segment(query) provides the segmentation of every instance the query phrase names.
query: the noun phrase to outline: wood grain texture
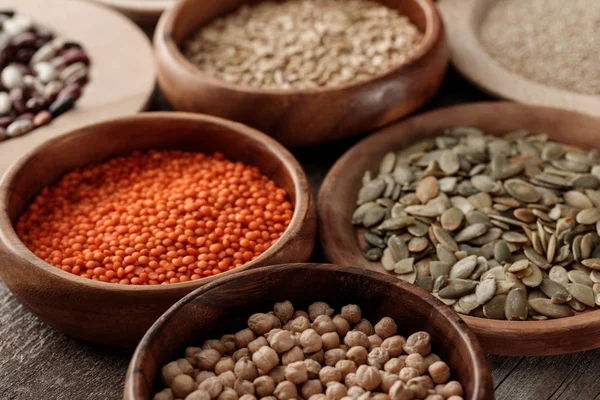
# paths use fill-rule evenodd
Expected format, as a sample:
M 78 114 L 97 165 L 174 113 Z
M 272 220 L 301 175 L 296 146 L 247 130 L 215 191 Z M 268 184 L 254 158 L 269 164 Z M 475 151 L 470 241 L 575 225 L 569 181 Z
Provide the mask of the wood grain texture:
M 8 286 L 27 307 L 50 325 L 74 337 L 100 343 L 118 346 L 134 346 L 146 330 L 168 307 L 193 290 L 216 279 L 260 266 L 296 261 L 307 261 L 313 250 L 316 232 L 316 219 L 310 186 L 300 165 L 288 151 L 270 137 L 243 125 L 213 117 L 181 113 L 147 113 L 88 126 L 64 135 L 31 151 L 11 167 L 0 183 L 0 274 Z M 292 221 L 280 239 L 271 247 L 257 258 L 236 269 L 199 280 L 169 285 L 148 286 L 118 285 L 89 280 L 63 271 L 44 262 L 28 250 L 18 238 L 13 228 L 14 223 L 41 189 L 55 182 L 67 171 L 119 155 L 128 154 L 135 150 L 172 148 L 210 153 L 221 150 L 228 158 L 256 166 L 266 175 L 287 191 L 294 206 Z
M 445 24 L 449 44 L 452 54 L 452 62 L 467 79 L 485 91 L 497 97 L 525 103 L 556 107 L 587 113 L 596 116 L 600 116 L 600 96 L 581 94 L 547 86 L 530 80 L 508 70 L 489 55 L 479 40 L 479 29 L 487 12 L 498 0 L 440 0 L 437 4 Z
M 484 357 L 478 342 L 463 322 L 452 310 L 417 287 L 388 276 L 361 269 L 322 264 L 290 264 L 262 268 L 220 280 L 201 288 L 182 299 L 156 322 L 138 345 L 129 367 L 124 392 L 124 400 L 150 400 L 162 366 L 182 353 L 186 346 L 201 344 L 205 340 L 236 332 L 247 326 L 247 319 L 253 313 L 271 311 L 274 303 L 289 300 L 298 309 L 305 309 L 314 301 L 325 301 L 338 311 L 345 304 L 357 304 L 362 307 L 363 316 L 374 323 L 385 316 L 393 317 L 399 325 L 399 333 L 405 336 L 420 330 L 430 332 L 432 339 L 432 350 L 448 363 L 453 374 L 452 379 L 457 379 L 464 385 L 466 400 L 485 400 L 494 398 L 491 377 Z
M 175 4 L 176 0 L 78 0 L 81 1 L 86 1 L 95 2 L 112 8 L 120 12 L 139 24 L 144 25 L 152 25 L 156 23 L 164 11 Z
M 306 146 L 354 135 L 379 127 L 408 114 L 421 107 L 436 93 L 444 77 L 449 57 L 443 28 L 435 7 L 431 0 L 382 0 L 379 1 L 406 14 L 424 33 L 423 42 L 412 57 L 405 63 L 376 78 L 367 81 L 335 87 L 300 90 L 270 90 L 230 84 L 202 72 L 187 60 L 179 50 L 179 46 L 202 25 L 248 1 L 242 0 L 209 1 L 199 0 L 183 0 L 162 16 L 155 33 L 154 41 L 159 83 L 166 97 L 177 110 L 201 112 L 220 116 L 245 123 L 271 135 L 286 146 Z
M 384 154 L 390 151 L 399 150 L 422 138 L 440 134 L 444 128 L 455 126 L 471 126 L 478 127 L 491 134 L 499 134 L 518 129 L 527 129 L 533 132 L 546 133 L 552 139 L 587 148 L 597 147 L 600 140 L 600 119 L 569 111 L 503 102 L 457 106 L 426 113 L 388 127 L 360 142 L 342 156 L 326 176 L 318 197 L 319 235 L 327 260 L 338 264 L 358 266 L 388 274 L 379 262 L 370 262 L 365 259 L 358 244 L 356 232 L 351 223 L 351 216 L 355 208 L 355 200 L 361 184 L 361 178 L 365 170 L 375 170 Z M 570 318 L 542 321 L 511 322 L 464 316 L 465 320 L 477 334 L 487 353 L 507 355 L 549 355 L 586 350 L 600 347 L 600 310 L 580 314 Z
M 33 18 L 36 22 L 51 29 L 61 37 L 79 42 L 85 48 L 91 60 L 90 81 L 83 89 L 83 94 L 73 109 L 60 116 L 49 124 L 20 137 L 10 139 L 0 142 L 0 175 L 15 160 L 30 148 L 78 127 L 105 119 L 133 114 L 146 108 L 155 85 L 155 71 L 150 42 L 144 33 L 128 19 L 116 12 L 96 4 L 92 4 L 76 0 L 44 0 L 42 8 L 39 0 L 0 0 L 0 9 L 14 9 Z

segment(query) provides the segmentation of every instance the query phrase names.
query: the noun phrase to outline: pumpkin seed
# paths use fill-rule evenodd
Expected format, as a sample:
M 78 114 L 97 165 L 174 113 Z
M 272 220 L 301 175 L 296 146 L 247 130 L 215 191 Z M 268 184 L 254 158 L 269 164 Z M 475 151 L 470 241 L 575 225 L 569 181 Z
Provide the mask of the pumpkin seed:
M 426 238 L 420 237 L 413 237 L 408 243 L 408 250 L 413 253 L 417 253 L 422 251 L 426 249 L 429 244 L 429 242 Z
M 433 232 L 437 241 L 449 249 L 453 251 L 459 251 L 458 246 L 456 242 L 448 232 L 436 225 L 432 225 Z
M 599 283 L 595 283 L 592 288 L 594 295 L 596 305 L 600 305 L 600 285 Z
M 588 225 L 594 224 L 600 220 L 600 208 L 589 208 L 581 211 L 577 214 L 576 219 L 577 223 Z
M 566 287 L 569 292 L 572 296 L 574 298 L 587 306 L 594 307 L 595 303 L 595 297 L 593 292 L 592 287 L 588 286 L 578 283 L 569 283 Z
M 543 277 L 540 269 L 534 264 L 530 264 L 529 267 L 532 271 L 531 275 L 526 276 L 521 279 L 522 283 L 530 287 L 535 287 L 539 286 L 542 281 Z
M 550 270 L 548 276 L 549 274 L 549 279 L 560 284 L 564 287 L 569 281 L 568 274 L 567 270 L 563 267 L 559 266 L 553 266 Z
M 422 204 L 426 203 L 437 196 L 439 192 L 439 187 L 438 182 L 436 178 L 432 176 L 427 176 L 421 180 L 417 186 L 415 193 L 417 197 Z
M 386 186 L 385 182 L 381 179 L 375 179 L 368 182 L 363 186 L 359 192 L 358 197 L 357 204 L 360 205 L 373 200 L 377 199 L 384 191 Z
M 593 208 L 594 206 L 591 200 L 584 194 L 578 191 L 567 191 L 563 196 L 565 203 L 571 207 L 582 209 Z
M 457 155 L 451 150 L 446 150 L 441 153 L 439 163 L 440 169 L 445 173 L 449 175 L 455 174 L 459 169 L 460 166 Z
M 592 280 L 589 273 L 587 273 L 583 271 L 572 270 L 567 273 L 568 279 L 571 283 L 575 283 L 582 284 L 587 286 L 592 287 L 594 282 Z
M 477 302 L 481 305 L 483 305 L 489 301 L 496 293 L 496 280 L 492 277 L 482 280 L 477 286 L 475 292 Z
M 512 321 L 522 321 L 527 319 L 528 313 L 528 305 L 527 301 L 526 292 L 519 288 L 515 288 L 510 291 L 507 296 L 505 302 L 505 315 L 507 320 Z
M 394 273 L 398 274 L 399 275 L 412 273 L 414 270 L 414 258 L 405 258 L 407 259 L 403 259 L 396 262 L 394 268 Z
M 486 233 L 489 229 L 488 225 L 482 224 L 475 224 L 473 225 L 469 225 L 459 232 L 453 237 L 456 242 L 465 242 L 476 238 Z
M 494 258 L 499 262 L 506 262 L 510 259 L 511 255 L 511 253 L 506 244 L 503 240 L 499 240 L 494 246 Z
M 600 272 L 600 258 L 592 258 L 584 260 L 581 263 L 585 266 L 594 270 L 599 270 Z
M 442 226 L 442 228 L 448 231 L 453 231 L 457 229 L 462 223 L 464 218 L 464 214 L 457 208 L 452 207 L 448 209 L 442 214 L 440 218 L 440 222 Z
M 504 187 L 509 194 L 516 199 L 523 202 L 528 203 L 533 203 L 541 199 L 541 195 L 534 186 L 526 182 L 519 179 L 510 179 L 504 182 Z
M 387 174 L 389 174 L 393 169 L 396 163 L 396 154 L 393 152 L 388 152 L 382 159 L 380 165 L 380 172 L 379 170 L 380 175 Z
M 413 272 L 406 274 L 397 275 L 397 278 L 404 281 L 409 283 L 414 284 L 416 280 L 416 272 L 413 271 Z
M 371 248 L 365 253 L 365 257 L 370 261 L 378 261 L 382 258 L 383 254 L 384 251 L 380 248 Z
M 362 219 L 362 223 L 364 227 L 369 228 L 379 223 L 384 217 L 387 211 L 382 207 L 375 205 L 367 210 L 363 218 Z
M 461 279 L 448 279 L 448 285 L 439 291 L 438 293 L 440 297 L 447 298 L 457 299 L 463 296 L 471 293 L 477 286 L 477 282 L 469 280 Z
M 461 260 L 454 264 L 450 270 L 449 277 L 451 278 L 464 279 L 469 277 L 474 270 L 477 265 L 477 255 L 473 255 L 465 258 Z
M 409 253 L 408 248 L 404 240 L 402 240 L 399 236 L 393 235 L 388 240 L 388 248 L 392 257 L 393 257 L 395 263 L 396 262 L 405 259 L 409 257 Z
M 497 319 L 501 320 L 506 319 L 505 311 L 505 307 L 507 295 L 505 294 L 496 295 L 483 306 L 483 314 L 488 318 L 493 319 Z
M 535 298 L 537 299 L 531 299 L 528 301 L 529 305 L 537 312 L 547 317 L 554 318 L 561 318 L 573 316 L 574 312 L 567 306 L 560 304 L 554 304 L 551 300 L 547 299 Z

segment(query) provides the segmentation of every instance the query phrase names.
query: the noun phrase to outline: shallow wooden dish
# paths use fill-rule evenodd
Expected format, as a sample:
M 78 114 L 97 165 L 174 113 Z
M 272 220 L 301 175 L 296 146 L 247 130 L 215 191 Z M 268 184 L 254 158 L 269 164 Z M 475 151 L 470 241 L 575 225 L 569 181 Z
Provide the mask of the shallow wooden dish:
M 368 262 L 361 253 L 355 229 L 350 222 L 364 170 L 376 168 L 384 154 L 390 151 L 399 150 L 424 137 L 438 135 L 444 128 L 456 126 L 474 126 L 484 129 L 487 133 L 498 134 L 521 128 L 548 134 L 550 138 L 567 143 L 588 148 L 600 146 L 600 119 L 563 110 L 504 102 L 478 103 L 447 108 L 425 113 L 384 129 L 357 144 L 342 156 L 331 169 L 322 184 L 318 199 L 319 235 L 327 260 L 338 264 L 359 266 L 387 274 L 380 263 Z M 554 320 L 513 322 L 463 316 L 480 340 L 485 351 L 492 354 L 511 355 L 552 355 L 586 350 L 600 347 L 600 309 L 567 318 Z
M 99 3 L 112 8 L 122 13 L 136 22 L 142 25 L 152 25 L 156 23 L 163 12 L 174 4 L 176 0 L 85 0 Z
M 600 116 L 600 96 L 586 95 L 547 86 L 530 80 L 508 70 L 489 55 L 479 41 L 479 29 L 487 12 L 498 0 L 439 0 L 438 7 L 444 21 L 452 54 L 452 62 L 461 73 L 470 81 L 488 93 L 499 98 L 512 100 L 520 102 L 568 109 L 593 115 Z
M 53 30 L 57 35 L 81 43 L 91 58 L 90 81 L 83 89 L 83 94 L 72 109 L 60 116 L 49 124 L 17 138 L 8 139 L 0 143 L 0 175 L 14 161 L 27 150 L 72 129 L 102 120 L 136 113 L 146 108 L 155 86 L 155 71 L 150 42 L 144 33 L 128 19 L 118 13 L 99 5 L 73 0 L 45 0 L 42 5 L 39 0 L 0 0 L 0 9 L 11 9 L 32 17 L 36 22 Z
M 290 153 L 270 137 L 243 125 L 214 117 L 181 113 L 146 113 L 88 126 L 68 133 L 33 150 L 13 164 L 0 183 L 0 276 L 15 295 L 34 313 L 53 327 L 77 338 L 105 344 L 126 347 L 134 346 L 151 324 L 170 306 L 189 292 L 222 276 L 237 274 L 255 267 L 280 263 L 307 261 L 313 249 L 316 232 L 316 219 L 310 187 L 302 168 Z M 295 209 L 290 225 L 278 242 L 254 260 L 234 270 L 200 280 L 168 285 L 148 286 L 119 285 L 89 280 L 63 271 L 42 261 L 24 246 L 13 229 L 13 224 L 41 189 L 55 182 L 67 171 L 116 156 L 150 148 L 159 149 L 172 148 L 210 153 L 221 150 L 228 158 L 254 165 L 288 192 Z
M 494 398 L 492 382 L 485 357 L 474 335 L 451 309 L 417 287 L 387 276 L 360 269 L 320 264 L 289 264 L 263 268 L 215 282 L 200 289 L 185 297 L 160 318 L 146 334 L 138 346 L 130 363 L 125 383 L 124 400 L 149 400 L 159 381 L 160 367 L 180 355 L 186 346 L 201 344 L 203 340 L 214 338 L 226 333 L 234 333 L 246 326 L 247 319 L 252 313 L 271 311 L 275 302 L 289 300 L 297 307 L 305 309 L 314 301 L 325 301 L 338 310 L 342 306 L 349 303 L 361 305 L 364 317 L 374 322 L 385 316 L 393 317 L 400 327 L 400 331 L 409 334 L 419 330 L 426 330 L 432 335 L 433 351 L 440 355 L 450 366 L 454 373 L 451 379 L 459 379 L 465 388 L 465 400 L 488 400 Z
M 287 146 L 305 146 L 363 133 L 409 114 L 423 105 L 437 92 L 445 73 L 449 55 L 441 21 L 431 0 L 378 0 L 382 3 L 399 10 L 410 18 L 424 33 L 423 42 L 412 58 L 405 63 L 374 79 L 364 82 L 328 88 L 304 90 L 270 90 L 230 84 L 202 72 L 184 57 L 178 47 L 202 25 L 233 10 L 249 0 L 208 1 L 202 0 L 182 0 L 163 15 L 155 32 L 154 43 L 159 83 L 163 92 L 175 109 L 216 115 L 242 122 L 268 133 Z

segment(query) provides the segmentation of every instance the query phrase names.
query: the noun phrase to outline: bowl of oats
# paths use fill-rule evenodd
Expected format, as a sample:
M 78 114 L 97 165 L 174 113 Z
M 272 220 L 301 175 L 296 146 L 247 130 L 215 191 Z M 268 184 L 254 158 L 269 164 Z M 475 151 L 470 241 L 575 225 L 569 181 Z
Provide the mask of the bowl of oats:
M 425 104 L 437 91 L 445 74 L 449 58 L 449 53 L 441 20 L 431 0 L 331 0 L 244 1 L 208 2 L 200 0 L 183 0 L 162 16 L 155 33 L 154 43 L 158 69 L 158 82 L 168 100 L 176 110 L 207 113 L 242 122 L 270 134 L 285 145 L 293 147 L 306 146 L 364 133 L 407 115 Z

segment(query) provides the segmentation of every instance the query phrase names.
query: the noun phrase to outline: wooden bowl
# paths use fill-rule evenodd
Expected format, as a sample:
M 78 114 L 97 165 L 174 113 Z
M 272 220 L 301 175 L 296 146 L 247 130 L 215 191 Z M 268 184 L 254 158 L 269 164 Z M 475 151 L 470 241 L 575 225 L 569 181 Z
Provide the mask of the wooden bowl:
M 471 126 L 478 127 L 491 134 L 502 134 L 512 130 L 523 128 L 534 132 L 547 133 L 551 139 L 588 148 L 599 147 L 600 139 L 600 119 L 564 110 L 502 102 L 494 102 L 457 106 L 428 112 L 387 128 L 358 143 L 341 157 L 330 170 L 323 183 L 318 197 L 319 237 L 327 259 L 337 264 L 358 266 L 388 274 L 379 263 L 369 262 L 362 255 L 355 229 L 350 222 L 364 170 L 375 169 L 383 155 L 390 151 L 399 150 L 427 136 L 433 136 L 442 132 L 444 128 L 456 126 Z M 542 321 L 531 321 L 513 322 L 463 316 L 480 340 L 486 353 L 505 355 L 549 355 L 581 351 L 600 347 L 600 309 L 567 318 Z
M 176 0 L 82 0 L 85 1 L 91 1 L 99 3 L 112 8 L 122 13 L 140 25 L 154 25 L 158 20 L 163 12 L 174 4 Z
M 99 343 L 132 348 L 152 323 L 172 304 L 195 289 L 220 277 L 238 274 L 255 267 L 280 263 L 307 261 L 313 249 L 316 232 L 316 219 L 310 186 L 301 167 L 291 154 L 273 139 L 249 127 L 215 117 L 181 113 L 147 113 L 125 118 L 112 120 L 75 130 L 34 149 L 10 167 L 0 183 L 0 275 L 8 287 L 31 311 L 53 327 L 71 336 Z M 291 223 L 280 239 L 259 257 L 236 269 L 196 281 L 154 286 L 119 285 L 90 280 L 68 273 L 45 262 L 28 250 L 15 233 L 13 225 L 40 190 L 54 183 L 67 172 L 75 168 L 144 149 L 180 149 L 210 153 L 220 151 L 231 159 L 254 165 L 288 192 L 295 209 Z
M 168 362 L 181 355 L 186 346 L 201 344 L 205 339 L 217 338 L 226 333 L 234 333 L 245 327 L 251 313 L 271 311 L 275 302 L 290 300 L 296 307 L 305 309 L 314 301 L 325 301 L 338 310 L 341 306 L 351 303 L 361 306 L 364 317 L 374 322 L 385 316 L 393 317 L 400 327 L 400 333 L 408 335 L 419 330 L 426 330 L 432 335 L 433 351 L 449 364 L 453 372 L 451 379 L 458 379 L 465 387 L 465 400 L 488 400 L 494 398 L 492 382 L 485 357 L 475 337 L 456 314 L 449 308 L 419 288 L 391 277 L 361 269 L 319 264 L 289 264 L 262 268 L 225 279 L 203 287 L 182 299 L 158 320 L 146 334 L 138 346 L 129 365 L 124 392 L 124 400 L 149 400 L 159 383 L 160 368 Z
M 376 78 L 367 81 L 333 87 L 301 90 L 271 90 L 231 84 L 202 72 L 186 59 L 179 49 L 182 43 L 200 27 L 250 1 L 246 0 L 211 1 L 199 0 L 182 0 L 161 17 L 155 32 L 154 42 L 159 84 L 168 101 L 178 110 L 209 113 L 242 122 L 268 133 L 286 146 L 305 146 L 359 134 L 388 123 L 412 112 L 427 102 L 437 91 L 444 77 L 449 57 L 444 31 L 437 11 L 431 0 L 377 0 L 407 15 L 424 33 L 422 44 L 412 57 L 405 63 Z
M 444 21 L 452 54 L 452 62 L 456 67 L 467 79 L 480 88 L 493 96 L 525 103 L 563 108 L 598 116 L 600 116 L 600 96 L 582 94 L 548 86 L 530 80 L 507 69 L 497 61 L 490 56 L 479 40 L 479 29 L 488 11 L 498 0 L 439 0 L 438 7 Z M 595 49 L 590 49 L 591 54 Z

